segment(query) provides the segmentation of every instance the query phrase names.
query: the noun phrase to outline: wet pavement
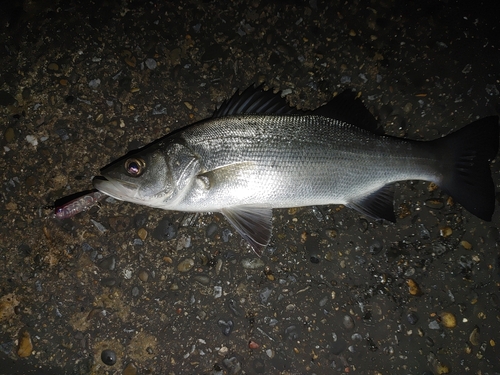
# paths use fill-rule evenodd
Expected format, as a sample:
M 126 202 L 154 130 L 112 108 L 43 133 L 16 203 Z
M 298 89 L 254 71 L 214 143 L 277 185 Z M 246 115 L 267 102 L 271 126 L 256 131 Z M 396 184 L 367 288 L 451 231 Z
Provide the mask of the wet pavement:
M 0 291 L 0 374 L 500 374 L 500 214 L 497 206 L 492 222 L 483 222 L 463 209 L 438 188 L 426 182 L 409 181 L 396 184 L 397 224 L 378 223 L 340 205 L 274 210 L 272 243 L 258 259 L 221 215 L 169 212 L 106 199 L 91 209 L 66 220 L 52 219 L 49 207 L 59 198 L 92 188 L 91 179 L 107 163 L 184 125 L 206 118 L 237 89 L 264 82 L 271 88 L 283 90 L 292 105 L 313 110 L 346 87 L 355 88 L 389 135 L 425 140 L 442 136 L 483 116 L 500 113 L 500 63 L 498 10 L 477 1 L 464 8 L 452 2 L 320 2 L 234 2 L 224 7 L 213 1 L 54 2 L 3 2 L 0 29 L 1 196 Z M 490 165 L 496 187 L 500 187 L 499 157 Z

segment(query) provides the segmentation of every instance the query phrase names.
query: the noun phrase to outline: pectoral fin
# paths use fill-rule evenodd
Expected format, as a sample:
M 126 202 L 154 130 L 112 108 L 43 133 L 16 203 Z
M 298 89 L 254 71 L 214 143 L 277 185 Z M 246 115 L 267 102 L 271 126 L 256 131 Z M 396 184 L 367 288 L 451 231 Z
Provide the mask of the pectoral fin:
M 222 209 L 221 211 L 242 237 L 249 243 L 256 254 L 260 256 L 265 248 L 269 243 L 272 231 L 272 208 L 265 206 L 257 206 L 246 205 L 242 206 L 236 206 Z
M 233 183 L 239 180 L 244 179 L 251 169 L 255 167 L 254 163 L 245 161 L 226 165 L 216 168 L 212 170 L 199 173 L 197 177 L 199 182 L 204 188 L 208 189 L 213 188 L 217 186 L 222 186 L 228 183 Z
M 374 219 L 384 219 L 392 222 L 396 221 L 394 210 L 394 189 L 393 185 L 387 185 L 368 195 L 351 201 L 351 202 L 345 205 L 348 207 L 354 209 Z

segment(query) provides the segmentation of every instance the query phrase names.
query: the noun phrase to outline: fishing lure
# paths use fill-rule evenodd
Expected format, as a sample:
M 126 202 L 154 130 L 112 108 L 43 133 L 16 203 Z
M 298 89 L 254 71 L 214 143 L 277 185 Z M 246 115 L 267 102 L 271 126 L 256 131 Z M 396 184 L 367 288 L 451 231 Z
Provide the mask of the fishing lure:
M 106 197 L 106 195 L 98 191 L 92 191 L 92 192 L 81 196 L 63 204 L 59 205 L 55 207 L 53 217 L 60 219 L 67 219 L 72 217 L 82 212 L 86 211 L 95 205 L 100 201 Z

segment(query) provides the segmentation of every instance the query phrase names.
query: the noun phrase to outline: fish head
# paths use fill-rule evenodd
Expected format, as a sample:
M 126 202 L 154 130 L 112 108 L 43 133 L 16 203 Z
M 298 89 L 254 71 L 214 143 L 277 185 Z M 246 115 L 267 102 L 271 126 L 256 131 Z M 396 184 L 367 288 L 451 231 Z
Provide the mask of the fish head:
M 101 170 L 101 176 L 94 177 L 93 184 L 96 189 L 117 199 L 143 205 L 168 209 L 175 209 L 175 201 L 184 193 L 190 181 L 196 175 L 197 158 L 187 147 L 178 143 L 161 143 L 147 146 L 143 149 L 134 151 L 113 162 Z

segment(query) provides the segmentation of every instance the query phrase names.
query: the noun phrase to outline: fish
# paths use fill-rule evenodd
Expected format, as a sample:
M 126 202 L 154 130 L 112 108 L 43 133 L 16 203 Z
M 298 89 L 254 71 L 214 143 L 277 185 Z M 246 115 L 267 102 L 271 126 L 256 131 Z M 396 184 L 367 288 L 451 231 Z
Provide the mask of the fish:
M 490 116 L 479 119 L 446 136 L 428 141 L 413 140 L 386 135 L 374 117 L 354 91 L 346 90 L 315 110 L 305 111 L 289 106 L 285 98 L 261 87 L 251 86 L 241 93 L 237 92 L 217 109 L 210 118 L 188 125 L 120 158 L 101 169 L 100 174 L 91 180 L 95 189 L 116 199 L 166 210 L 190 212 L 220 212 L 260 256 L 272 237 L 272 209 L 338 204 L 351 208 L 375 220 L 396 221 L 394 210 L 394 186 L 397 181 L 420 180 L 433 182 L 471 213 L 482 220 L 491 221 L 495 207 L 495 188 L 489 164 L 497 156 L 499 144 L 499 129 L 498 116 Z

